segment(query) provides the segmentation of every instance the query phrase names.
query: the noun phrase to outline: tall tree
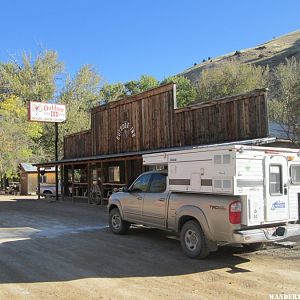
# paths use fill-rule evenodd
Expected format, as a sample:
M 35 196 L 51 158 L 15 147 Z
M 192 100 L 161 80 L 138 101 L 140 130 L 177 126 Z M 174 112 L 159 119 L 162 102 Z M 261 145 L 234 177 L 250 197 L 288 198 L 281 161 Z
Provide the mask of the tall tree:
M 0 64 L 1 89 L 7 91 L 5 92 L 19 97 L 23 102 L 34 101 L 39 101 L 46 102 L 53 98 L 56 90 L 56 81 L 63 69 L 63 64 L 59 62 L 57 52 L 46 50 L 38 55 L 37 58 L 33 60 L 31 55 L 24 53 L 21 58 L 20 62 L 15 59 L 8 63 Z
M 102 101 L 109 102 L 119 100 L 124 97 L 136 94 L 156 87 L 159 86 L 159 82 L 155 77 L 147 75 L 141 75 L 141 76 L 138 80 L 134 80 L 123 83 L 120 82 L 112 84 L 105 83 L 102 87 L 100 92 L 100 96 L 102 100 Z
M 197 93 L 196 89 L 193 85 L 190 80 L 182 76 L 171 76 L 162 81 L 162 84 L 167 83 L 171 83 L 171 82 L 176 84 L 176 92 L 177 106 L 179 107 L 183 107 L 187 105 L 191 104 L 195 102 L 197 97 Z
M 0 103 L 0 143 L 1 147 L 0 156 L 0 173 L 1 177 L 5 174 L 9 177 L 15 175 L 18 164 L 23 161 L 33 161 L 40 158 L 35 156 L 34 150 L 35 148 L 35 141 L 41 137 L 42 131 L 42 127 L 40 123 L 32 122 L 27 122 L 27 109 L 23 104 L 21 98 L 14 96 L 10 96 Z
M 95 106 L 99 105 L 100 98 L 100 90 L 101 78 L 91 65 L 85 65 L 78 71 L 74 78 L 67 78 L 65 86 L 62 90 L 59 98 L 59 102 L 66 105 L 67 113 L 67 119 L 65 123 L 59 125 L 59 135 L 60 137 L 59 142 L 60 156 L 62 156 L 63 144 L 63 136 L 81 131 L 83 130 L 90 129 L 91 125 L 90 114 L 90 109 Z M 54 130 L 52 126 L 50 130 Z
M 299 139 L 298 128 L 300 124 L 300 61 L 298 61 L 294 58 L 290 59 L 286 59 L 285 63 L 278 65 L 271 74 L 270 79 L 269 112 L 271 119 L 279 123 L 285 133 L 287 138 L 296 143 Z
M 143 74 L 138 80 L 129 81 L 125 83 L 125 93 L 128 95 L 133 95 L 156 87 L 159 86 L 159 82 L 155 77 Z
M 34 60 L 31 55 L 24 53 L 19 60 L 15 59 L 7 63 L 0 63 L 0 99 L 5 103 L 9 97 L 13 96 L 18 98 L 20 102 L 19 105 L 20 106 L 27 111 L 27 103 L 30 101 L 36 101 L 47 102 L 51 100 L 55 102 L 56 84 L 63 70 L 63 64 L 58 61 L 58 54 L 54 51 L 46 50 L 38 54 Z M 53 157 L 48 144 L 43 141 L 52 140 L 53 132 L 48 129 L 48 124 L 40 124 L 41 139 L 38 139 L 29 135 L 29 139 L 25 138 L 24 137 L 23 142 L 31 146 L 32 152 L 31 157 L 37 157 L 37 161 L 52 159 Z M 27 119 L 23 121 L 27 124 Z
M 198 101 L 208 101 L 223 97 L 244 93 L 259 88 L 267 87 L 269 70 L 267 67 L 262 67 L 249 64 L 244 64 L 234 61 L 231 62 L 228 62 L 218 67 L 204 70 L 201 74 L 197 84 Z
M 96 105 L 98 105 L 100 88 L 100 84 L 102 79 L 101 77 L 95 70 L 92 65 L 83 65 L 79 70 L 73 79 L 68 77 L 59 97 L 61 102 L 65 104 L 69 104 L 70 102 L 74 102 L 78 105 L 78 109 L 82 109 L 87 110 Z
M 125 88 L 124 84 L 119 82 L 119 83 L 110 84 L 106 83 L 102 86 L 100 93 L 100 97 L 101 101 L 106 102 L 110 102 L 118 100 L 126 96 Z

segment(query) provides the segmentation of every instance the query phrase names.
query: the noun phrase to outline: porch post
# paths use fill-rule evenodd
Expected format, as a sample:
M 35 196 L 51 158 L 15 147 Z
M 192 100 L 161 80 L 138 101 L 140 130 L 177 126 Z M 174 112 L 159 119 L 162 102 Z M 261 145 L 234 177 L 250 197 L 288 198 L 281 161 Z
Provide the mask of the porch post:
M 38 174 L 37 178 L 38 182 L 38 191 L 37 189 L 38 195 L 38 200 L 40 200 L 40 167 L 37 167 Z
M 60 177 L 61 193 L 61 198 L 63 202 L 64 200 L 64 190 L 65 192 L 64 185 L 64 166 L 62 165 L 60 165 Z
M 75 192 L 74 185 L 74 164 L 72 164 L 72 201 L 74 204 L 74 190 Z

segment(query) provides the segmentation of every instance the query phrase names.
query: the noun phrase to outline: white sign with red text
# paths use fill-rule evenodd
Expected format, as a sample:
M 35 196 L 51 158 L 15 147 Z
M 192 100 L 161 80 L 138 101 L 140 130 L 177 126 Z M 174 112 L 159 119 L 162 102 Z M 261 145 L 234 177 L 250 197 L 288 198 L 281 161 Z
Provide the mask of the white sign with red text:
M 66 110 L 65 105 L 59 104 L 48 103 L 36 102 L 30 102 L 29 111 L 29 119 L 30 121 L 51 122 L 64 122 L 66 119 Z

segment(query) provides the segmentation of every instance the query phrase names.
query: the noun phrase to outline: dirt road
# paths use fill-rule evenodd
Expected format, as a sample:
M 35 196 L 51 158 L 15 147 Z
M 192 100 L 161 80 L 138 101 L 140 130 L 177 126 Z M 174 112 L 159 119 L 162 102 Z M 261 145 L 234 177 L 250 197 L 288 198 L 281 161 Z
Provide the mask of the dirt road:
M 207 299 L 270 299 L 269 294 L 300 294 L 300 239 L 296 239 L 297 243 L 293 249 L 271 247 L 259 252 L 246 253 L 243 249 L 223 247 L 205 260 L 191 260 L 184 255 L 177 240 L 157 230 L 141 228 L 132 228 L 127 236 L 112 236 L 107 227 L 106 208 L 79 204 L 34 200 L 18 197 L 0 196 L 0 299 Z

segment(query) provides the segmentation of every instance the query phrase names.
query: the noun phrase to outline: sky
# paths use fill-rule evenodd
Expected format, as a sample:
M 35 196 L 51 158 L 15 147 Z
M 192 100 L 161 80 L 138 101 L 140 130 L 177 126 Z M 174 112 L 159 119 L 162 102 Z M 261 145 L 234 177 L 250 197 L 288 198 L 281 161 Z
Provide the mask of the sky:
M 32 0 L 0 0 L 0 62 L 7 62 L 13 57 L 20 57 L 22 52 L 30 52 L 33 56 L 45 49 L 57 50 L 60 59 L 65 65 L 65 71 L 73 76 L 83 64 L 91 64 L 107 83 L 124 82 L 137 79 L 144 73 L 162 80 L 168 76 L 175 75 L 208 57 L 214 57 L 234 51 L 255 46 L 279 36 L 300 29 L 300 0 L 229 0 L 225 1 L 177 0 Z

